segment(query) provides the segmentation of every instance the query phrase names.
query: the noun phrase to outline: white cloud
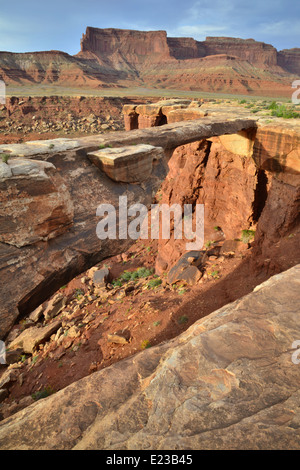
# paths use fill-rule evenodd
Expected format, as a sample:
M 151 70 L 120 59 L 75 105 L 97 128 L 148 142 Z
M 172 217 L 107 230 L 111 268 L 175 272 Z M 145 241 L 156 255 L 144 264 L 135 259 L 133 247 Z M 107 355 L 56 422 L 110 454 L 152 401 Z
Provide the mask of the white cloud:
M 290 21 L 282 20 L 284 21 L 270 22 L 266 23 L 262 23 L 257 27 L 257 31 L 265 34 L 271 36 L 279 37 L 284 37 L 288 34 L 290 35 L 295 34 L 295 36 L 299 35 L 300 27 L 300 20 Z
M 212 35 L 212 36 L 216 35 L 225 34 L 228 30 L 227 26 L 207 25 L 183 25 L 185 26 L 180 26 L 173 31 L 172 30 L 172 34 L 183 36 L 193 37 L 195 39 L 200 39 Z

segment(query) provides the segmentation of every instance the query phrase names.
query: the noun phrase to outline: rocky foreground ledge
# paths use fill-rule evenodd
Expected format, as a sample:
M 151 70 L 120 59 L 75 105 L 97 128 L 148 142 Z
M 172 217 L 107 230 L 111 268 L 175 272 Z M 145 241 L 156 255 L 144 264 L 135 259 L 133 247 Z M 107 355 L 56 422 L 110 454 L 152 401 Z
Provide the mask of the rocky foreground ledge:
M 300 449 L 300 422 L 299 394 L 300 366 L 296 364 L 293 343 L 300 338 L 299 303 L 300 275 L 300 264 L 273 277 L 255 288 L 254 292 L 198 321 L 184 333 L 175 339 L 144 351 L 135 356 L 95 373 L 36 403 L 0 423 L 0 449 L 6 449 L 182 449 Z

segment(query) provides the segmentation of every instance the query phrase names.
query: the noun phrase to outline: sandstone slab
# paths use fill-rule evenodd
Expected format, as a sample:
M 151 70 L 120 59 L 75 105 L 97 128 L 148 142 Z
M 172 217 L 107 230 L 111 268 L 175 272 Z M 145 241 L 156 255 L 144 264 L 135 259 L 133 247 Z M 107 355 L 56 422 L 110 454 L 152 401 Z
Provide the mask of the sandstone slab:
M 57 139 L 42 140 L 32 141 L 20 144 L 2 144 L 0 149 L 4 152 L 7 152 L 11 154 L 11 156 L 17 156 L 24 157 L 29 156 L 46 154 L 59 152 L 74 149 L 79 147 L 79 143 L 76 139 L 59 138 Z
M 92 152 L 88 154 L 89 159 L 94 163 L 112 179 L 117 182 L 124 182 L 128 183 L 141 182 L 149 178 L 152 172 L 153 166 L 153 161 L 156 161 L 164 157 L 163 148 L 144 144 L 133 146 L 127 146 L 120 148 L 108 148 L 102 149 L 97 152 Z

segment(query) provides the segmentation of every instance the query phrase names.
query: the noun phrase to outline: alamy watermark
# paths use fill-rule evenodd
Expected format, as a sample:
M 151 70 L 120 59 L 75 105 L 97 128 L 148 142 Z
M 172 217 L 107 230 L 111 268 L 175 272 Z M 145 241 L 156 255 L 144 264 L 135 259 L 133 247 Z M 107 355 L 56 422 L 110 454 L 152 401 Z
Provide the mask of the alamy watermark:
M 300 96 L 300 80 L 295 80 L 292 84 L 292 88 L 296 88 L 295 92 L 292 95 L 292 103 L 295 104 L 300 104 L 300 98 L 297 97 Z
M 150 211 L 144 204 L 138 203 L 128 206 L 127 196 L 119 196 L 119 205 L 117 209 L 111 204 L 102 204 L 97 207 L 96 215 L 101 218 L 96 228 L 96 233 L 99 239 L 126 239 L 130 238 L 134 240 L 140 239 L 171 239 L 171 229 L 173 229 L 174 239 L 186 239 L 191 241 L 186 243 L 186 250 L 201 250 L 204 243 L 204 204 L 197 204 L 194 208 L 192 204 L 184 204 L 183 208 L 178 204 L 174 204 L 170 206 L 166 204 L 152 204 Z
M 6 364 L 6 347 L 4 342 L 0 340 L 0 364 Z
M 0 80 L 0 104 L 1 104 L 5 105 L 6 103 L 6 86 L 4 82 L 5 81 Z

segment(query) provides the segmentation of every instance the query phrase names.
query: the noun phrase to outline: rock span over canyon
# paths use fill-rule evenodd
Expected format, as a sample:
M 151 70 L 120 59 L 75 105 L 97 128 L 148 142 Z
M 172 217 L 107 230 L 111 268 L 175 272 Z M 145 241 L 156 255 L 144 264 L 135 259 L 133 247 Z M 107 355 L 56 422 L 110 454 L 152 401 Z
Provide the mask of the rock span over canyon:
M 124 108 L 125 125 L 129 130 L 134 122 L 136 128 L 127 132 L 117 132 L 76 139 L 62 139 L 2 145 L 0 149 L 10 159 L 0 164 L 1 230 L 0 257 L 2 302 L 0 313 L 1 334 L 4 339 L 16 319 L 30 315 L 30 321 L 9 341 L 11 364 L 0 378 L 0 397 L 5 398 L 13 383 L 18 388 L 29 385 L 19 354 L 31 355 L 28 373 L 32 372 L 34 381 L 42 380 L 43 372 L 34 369 L 38 354 L 49 361 L 57 352 L 56 341 L 79 359 L 80 341 L 86 348 L 96 319 L 101 341 L 104 319 L 99 311 L 92 311 L 75 322 L 81 307 L 62 290 L 51 298 L 58 288 L 98 262 L 127 249 L 133 240 L 98 240 L 95 234 L 96 223 L 95 210 L 100 201 L 117 204 L 118 196 L 126 194 L 130 201 L 150 205 L 154 197 L 161 203 L 205 203 L 205 238 L 207 247 L 201 254 L 200 264 L 195 264 L 200 253 L 187 257 L 188 266 L 183 263 L 183 240 L 159 239 L 156 257 L 156 272 L 168 275 L 159 295 L 168 297 L 167 285 L 182 280 L 180 267 L 199 274 L 192 282 L 219 278 L 219 269 L 239 251 L 241 231 L 253 235 L 244 246 L 236 272 L 220 279 L 221 290 L 226 290 L 228 296 L 217 311 L 200 320 L 180 336 L 102 370 L 90 369 L 81 381 L 70 381 L 52 397 L 34 404 L 32 396 L 25 397 L 24 409 L 0 422 L 0 448 L 5 449 L 133 449 L 300 448 L 297 422 L 299 418 L 298 395 L 299 369 L 291 360 L 291 344 L 298 338 L 299 268 L 300 257 L 299 246 L 299 125 L 296 119 L 288 122 L 276 118 L 271 123 L 240 108 L 166 100 L 149 105 L 131 105 Z M 241 269 L 247 265 L 254 283 L 246 291 L 249 295 L 240 299 L 233 291 L 241 281 Z M 107 308 L 140 291 L 128 283 L 123 298 L 115 285 L 104 301 Z M 109 271 L 96 268 L 82 282 L 90 286 L 99 283 Z M 93 286 L 86 297 L 101 304 L 104 286 L 97 293 Z M 110 340 L 129 344 L 128 337 L 110 333 Z M 207 293 L 209 299 L 215 299 L 218 285 L 214 282 Z M 150 314 L 146 304 L 138 310 L 140 320 Z M 193 306 L 199 315 L 204 306 L 200 303 Z M 261 285 L 264 279 L 286 270 Z M 116 322 L 123 321 L 117 309 Z M 181 308 L 188 308 L 190 298 Z M 75 361 L 70 372 L 74 376 Z M 111 310 L 106 317 L 115 316 Z
M 191 38 L 168 38 L 165 31 L 151 31 L 147 32 L 115 29 L 101 29 L 88 27 L 81 41 L 81 51 L 74 56 L 60 51 L 51 51 L 22 53 L 0 52 L 0 77 L 8 84 L 57 84 L 68 86 L 101 88 L 106 87 L 124 87 L 141 86 L 217 92 L 256 94 L 268 96 L 291 96 L 291 82 L 300 75 L 300 48 L 278 51 L 273 46 L 250 39 L 208 37 L 205 41 L 197 41 Z

